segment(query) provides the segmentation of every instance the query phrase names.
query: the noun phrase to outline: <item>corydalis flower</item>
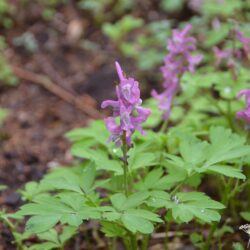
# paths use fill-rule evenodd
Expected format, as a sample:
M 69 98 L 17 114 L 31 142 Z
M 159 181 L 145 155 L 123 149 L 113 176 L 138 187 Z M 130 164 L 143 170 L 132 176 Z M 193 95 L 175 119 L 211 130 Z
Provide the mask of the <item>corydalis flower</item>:
M 188 34 L 192 28 L 192 25 L 188 25 L 182 30 L 174 30 L 172 37 L 168 42 L 167 47 L 169 54 L 165 57 L 164 61 L 165 65 L 161 67 L 161 71 L 163 75 L 164 79 L 163 85 L 164 91 L 159 95 L 154 89 L 152 92 L 152 96 L 159 100 L 159 107 L 163 112 L 163 119 L 167 120 L 170 114 L 172 102 L 174 97 L 180 89 L 180 78 L 185 71 L 194 72 L 197 64 L 199 64 L 202 59 L 202 55 L 192 55 L 192 52 L 196 50 L 196 39 Z
M 249 57 L 250 55 L 250 38 L 246 37 L 242 32 L 238 31 L 236 31 L 236 36 L 242 44 L 243 46 L 243 50 L 246 56 Z
M 225 49 L 220 49 L 216 47 L 213 48 L 213 50 L 215 58 L 215 65 L 218 67 L 224 60 L 229 67 L 233 59 L 239 59 L 241 60 L 245 58 L 249 60 L 250 60 L 250 38 L 246 37 L 242 32 L 236 30 L 235 32 L 234 30 L 235 38 L 235 39 L 239 39 L 237 40 L 242 44 L 242 48 L 237 48 L 229 49 L 231 48 Z
M 216 66 L 219 66 L 223 60 L 228 60 L 232 55 L 232 50 L 228 49 L 226 49 L 222 50 L 217 47 L 214 47 L 213 50 L 215 58 L 215 62 Z
M 242 90 L 238 93 L 237 97 L 239 98 L 243 96 L 245 96 L 246 100 L 246 106 L 245 110 L 242 110 L 236 113 L 236 116 L 238 119 L 241 118 L 245 120 L 249 123 L 250 123 L 250 89 L 244 89 L 246 90 Z
M 145 122 L 150 114 L 150 110 L 140 106 L 142 102 L 140 98 L 140 94 L 139 83 L 132 78 L 126 78 L 118 62 L 115 62 L 118 75 L 120 80 L 120 84 L 116 86 L 116 94 L 118 99 L 117 101 L 109 100 L 104 101 L 101 105 L 102 109 L 110 106 L 113 108 L 113 116 L 105 119 L 106 127 L 111 133 L 110 139 L 118 144 L 121 144 L 124 132 L 126 136 L 126 141 L 130 146 L 131 142 L 131 136 L 135 130 L 139 130 L 143 135 L 143 131 L 141 127 L 141 123 Z M 120 118 L 120 122 L 118 125 L 116 118 Z

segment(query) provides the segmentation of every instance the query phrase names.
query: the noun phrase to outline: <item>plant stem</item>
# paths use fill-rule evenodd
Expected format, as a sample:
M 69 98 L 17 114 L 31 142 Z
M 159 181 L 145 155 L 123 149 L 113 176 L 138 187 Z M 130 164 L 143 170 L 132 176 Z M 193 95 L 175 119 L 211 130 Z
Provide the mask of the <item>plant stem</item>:
M 146 235 L 143 239 L 142 246 L 142 250 L 148 250 L 149 236 L 150 235 Z
M 227 100 L 227 116 L 226 114 L 228 121 L 229 125 L 232 130 L 235 131 L 234 122 L 233 124 L 232 114 L 231 101 L 229 100 Z
M 159 131 L 159 132 L 164 133 L 166 130 L 168 124 L 168 120 L 164 120 L 164 121 Z
M 171 221 L 167 222 L 165 231 L 166 233 L 166 235 L 164 241 L 164 250 L 168 250 L 168 234 L 170 227 L 170 222 Z
M 128 158 L 127 154 L 128 150 L 128 147 L 126 139 L 126 131 L 124 131 L 123 134 L 122 138 L 123 146 L 122 144 L 123 160 L 123 168 L 124 172 L 123 176 L 124 186 L 124 192 L 127 197 L 128 195 Z
M 123 176 L 124 186 L 124 192 L 127 197 L 129 192 L 128 175 L 128 155 L 127 155 L 129 147 L 127 143 L 126 136 L 126 131 L 123 131 L 122 139 L 122 143 L 123 161 L 123 168 L 124 172 Z M 126 243 L 127 247 L 129 244 L 129 246 L 128 250 L 137 250 L 137 242 L 136 235 L 135 235 L 131 233 L 129 235 L 129 243 Z
M 17 246 L 17 249 L 23 250 L 24 248 L 23 244 L 17 240 L 15 236 L 15 232 L 17 232 L 16 227 L 7 217 L 3 217 L 2 219 L 3 221 L 9 228 L 14 237 L 16 246 Z
M 131 250 L 137 250 L 138 249 L 137 246 L 137 242 L 136 235 L 132 234 L 131 235 L 130 239 L 131 237 Z
M 115 237 L 111 239 L 111 250 L 116 250 L 117 249 L 117 245 L 116 242 L 117 244 L 116 239 Z
M 217 221 L 216 223 L 214 223 L 210 229 L 209 234 L 204 247 L 203 250 L 207 250 L 212 249 L 211 246 L 211 242 L 215 231 L 218 225 Z

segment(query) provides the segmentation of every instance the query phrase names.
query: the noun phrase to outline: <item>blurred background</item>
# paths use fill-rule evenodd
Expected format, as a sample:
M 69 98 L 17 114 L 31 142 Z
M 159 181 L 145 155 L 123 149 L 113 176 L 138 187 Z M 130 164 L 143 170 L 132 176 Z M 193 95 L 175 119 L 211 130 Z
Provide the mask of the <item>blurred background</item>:
M 213 59 L 212 48 L 226 42 L 230 34 L 230 28 L 237 26 L 247 34 L 250 34 L 249 22 L 250 18 L 250 0 L 244 0 L 74 0 L 0 0 L 0 162 L 0 184 L 10 186 L 9 191 L 0 197 L 0 206 L 5 206 L 10 210 L 14 210 L 20 202 L 19 194 L 14 191 L 30 180 L 39 180 L 47 170 L 61 164 L 70 164 L 72 159 L 68 151 L 69 145 L 63 136 L 65 132 L 73 128 L 87 125 L 90 119 L 101 118 L 100 107 L 101 101 L 113 97 L 115 84 L 118 80 L 113 62 L 118 59 L 127 74 L 139 80 L 142 91 L 143 98 L 148 98 L 152 88 L 160 89 L 162 80 L 159 69 L 167 52 L 166 47 L 166 42 L 173 28 L 183 27 L 187 23 L 191 23 L 193 27 L 193 34 L 198 38 L 198 48 L 205 56 L 203 63 L 204 65 Z M 10 249 L 8 245 L 8 235 L 0 234 L 0 249 Z

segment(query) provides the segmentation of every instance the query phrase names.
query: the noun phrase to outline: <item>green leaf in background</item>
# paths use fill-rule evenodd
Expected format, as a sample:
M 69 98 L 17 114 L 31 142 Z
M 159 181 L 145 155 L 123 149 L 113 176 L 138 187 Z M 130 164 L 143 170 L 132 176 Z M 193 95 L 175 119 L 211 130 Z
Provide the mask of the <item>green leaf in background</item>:
M 114 159 L 110 159 L 110 158 L 108 154 L 109 152 L 104 149 L 101 149 L 91 148 L 92 145 L 86 145 L 86 142 L 76 142 L 72 147 L 71 151 L 73 155 L 81 158 L 88 159 L 94 162 L 95 164 L 96 169 L 99 170 L 113 171 L 115 174 L 120 175 L 123 173 L 122 162 L 119 160 Z M 114 148 L 112 153 L 114 154 Z
M 240 179 L 246 179 L 246 176 L 240 172 L 242 172 L 242 170 L 231 166 L 215 165 L 211 165 L 213 166 L 206 167 L 206 171 L 210 171 L 216 173 L 222 174 L 229 177 L 232 177 Z
M 18 191 L 21 195 L 23 200 L 25 200 L 32 201 L 33 199 L 38 197 L 38 196 L 43 194 L 47 192 L 47 191 L 52 189 L 52 184 L 51 186 L 48 182 L 46 185 L 43 185 L 44 183 L 43 184 L 35 182 L 32 181 L 25 184 L 24 188 L 22 190 L 18 190 Z
M 125 233 L 126 235 L 126 230 L 121 226 L 114 223 L 110 222 L 103 221 L 101 224 L 102 228 L 101 226 L 101 230 L 105 235 L 107 237 L 124 237 Z
M 170 195 L 166 192 L 164 191 L 154 190 L 149 192 L 150 195 L 148 200 L 147 201 L 147 205 L 151 207 L 157 208 L 161 208 L 166 206 L 166 204 L 170 199 Z
M 119 210 L 123 211 L 127 209 L 136 207 L 140 205 L 149 197 L 149 193 L 147 192 L 145 192 L 141 191 L 143 192 L 138 192 L 131 195 L 127 197 L 124 194 L 120 193 L 116 194 L 111 196 L 111 201 L 114 206 L 117 210 Z
M 159 109 L 157 100 L 153 98 L 150 98 L 144 102 L 144 107 L 148 108 L 150 109 L 152 113 L 143 125 L 143 127 L 148 128 L 153 128 L 160 124 L 160 123 L 162 120 L 162 113 Z
M 211 144 L 210 148 L 208 151 L 207 160 L 204 167 L 206 167 L 222 161 L 228 161 L 248 155 L 250 151 L 250 146 L 244 145 L 245 141 L 245 138 L 240 136 L 236 134 L 233 134 L 230 129 L 226 129 L 222 127 L 212 127 L 209 132 L 209 137 Z
M 54 188 L 54 189 L 58 189 L 72 191 L 81 194 L 88 194 L 93 191 L 94 184 L 96 173 L 95 167 L 93 163 L 89 162 L 89 164 L 88 164 L 77 173 L 70 171 L 70 169 L 66 169 L 60 173 L 59 171 L 57 175 L 56 174 L 47 176 L 47 178 L 43 180 L 42 184 L 48 185 Z
M 233 243 L 233 250 L 245 250 L 245 248 L 241 243 L 237 242 L 235 243 Z
M 41 216 L 39 215 L 33 216 L 27 221 L 26 226 L 26 231 L 30 233 L 38 233 L 46 231 L 50 229 L 56 225 L 60 218 L 60 216 L 55 214 L 53 215 L 47 215 Z
M 250 212 L 241 212 L 240 214 L 242 218 L 249 222 L 250 222 Z
M 121 220 L 125 227 L 133 233 L 140 232 L 144 234 L 149 234 L 153 232 L 154 228 L 153 222 L 158 222 L 158 223 L 162 222 L 162 221 L 157 214 L 148 211 L 143 209 L 129 209 L 124 212 L 124 213 L 121 218 Z
M 144 179 L 143 179 L 137 183 L 136 184 L 137 189 L 144 191 L 149 190 L 167 190 L 171 188 L 178 183 L 182 182 L 182 181 L 186 180 L 187 176 L 186 172 L 181 169 L 177 171 L 176 167 L 175 169 L 169 167 L 169 172 L 167 175 L 163 176 L 163 170 L 159 168 L 151 171 L 146 175 Z
M 161 0 L 160 4 L 161 8 L 167 12 L 173 12 L 180 11 L 182 8 L 184 4 L 184 0 Z
M 56 230 L 55 229 L 51 229 L 47 231 L 42 233 L 38 234 L 38 237 L 42 240 L 50 241 L 55 243 L 59 245 L 58 235 Z
M 77 142 L 81 141 L 90 140 L 95 141 L 92 143 L 99 143 L 105 146 L 107 145 L 107 139 L 109 135 L 104 123 L 103 120 L 98 120 L 91 122 L 91 123 L 89 127 L 81 128 L 77 128 L 70 131 L 65 134 L 65 137 L 71 141 L 72 142 Z M 99 132 L 102 131 L 102 133 Z
M 144 209 L 139 208 L 142 204 L 146 202 L 146 201 L 149 196 L 149 192 L 138 192 L 126 197 L 124 194 L 120 193 L 111 196 L 111 202 L 117 210 L 117 212 L 111 210 L 106 212 L 104 216 L 110 221 L 114 221 L 119 220 L 124 226 L 126 228 L 133 233 L 140 232 L 144 234 L 148 234 L 153 232 L 154 227 L 153 222 L 162 222 L 159 215 Z
M 26 231 L 30 233 L 41 233 L 53 228 L 57 223 L 67 224 L 71 226 L 77 227 L 81 224 L 83 220 L 87 220 L 90 218 L 100 218 L 100 213 L 94 207 L 90 207 L 83 203 L 75 203 L 68 204 L 67 200 L 60 199 L 60 197 L 54 197 L 46 195 L 47 196 L 40 197 L 34 200 L 34 202 L 24 205 L 21 208 L 16 214 L 23 216 L 32 216 L 28 221 L 26 225 Z
M 229 24 L 222 24 L 219 29 L 213 30 L 207 33 L 207 38 L 205 44 L 206 47 L 209 48 L 210 48 L 218 44 L 222 41 L 227 37 L 231 27 L 230 26 Z
M 7 187 L 6 185 L 5 185 L 0 185 L 0 191 L 2 191 L 8 188 Z
M 167 158 L 166 163 L 171 165 L 177 168 L 180 168 L 187 172 L 188 176 L 191 176 L 195 173 L 219 173 L 224 175 L 230 177 L 241 179 L 246 179 L 245 175 L 241 173 L 242 170 L 231 165 L 236 159 L 240 159 L 248 155 L 250 151 L 250 146 L 245 144 L 245 138 L 242 137 L 234 133 L 232 133 L 230 129 L 226 129 L 222 127 L 212 127 L 209 132 L 209 137 L 210 143 L 198 140 L 197 138 L 190 136 L 185 136 L 181 138 L 179 150 L 180 150 L 181 157 L 169 154 L 166 154 Z
M 0 108 L 0 126 L 1 124 L 6 118 L 8 114 L 8 111 L 5 109 Z
M 46 243 L 34 244 L 28 249 L 31 250 L 46 250 L 44 249 L 49 250 L 58 248 L 58 245 L 56 243 L 50 242 L 44 242 Z
M 171 209 L 172 211 L 173 218 L 182 222 L 187 222 L 191 221 L 194 217 L 204 222 L 209 223 L 220 220 L 220 215 L 217 210 L 224 209 L 224 205 L 218 202 L 213 200 L 207 196 L 203 193 L 197 192 L 180 192 L 173 196 L 171 200 L 166 203 L 166 208 Z
M 143 19 L 137 18 L 134 17 L 130 15 L 127 15 L 114 24 L 109 23 L 105 23 L 102 27 L 102 29 L 103 33 L 109 37 L 113 42 L 117 42 L 122 40 L 123 37 L 133 30 L 141 27 L 144 23 Z
M 232 0 L 220 1 L 220 2 L 216 0 L 205 0 L 203 4 L 202 5 L 202 13 L 207 16 L 213 17 L 214 16 L 222 16 L 226 17 L 233 16 L 234 13 L 238 10 L 242 8 L 243 2 L 238 0 Z

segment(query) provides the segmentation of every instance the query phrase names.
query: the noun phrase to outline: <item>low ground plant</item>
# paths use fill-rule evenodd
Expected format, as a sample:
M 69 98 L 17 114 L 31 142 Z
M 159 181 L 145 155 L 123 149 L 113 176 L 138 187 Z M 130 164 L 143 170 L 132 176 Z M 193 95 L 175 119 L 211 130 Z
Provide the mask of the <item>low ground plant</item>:
M 153 90 L 151 99 L 143 102 L 140 95 L 139 83 L 124 72 L 118 62 L 115 63 L 119 81 L 116 87 L 116 100 L 106 100 L 101 105 L 102 109 L 111 108 L 113 113 L 103 121 L 93 121 L 88 128 L 76 128 L 65 135 L 72 142 L 71 152 L 76 158 L 74 165 L 56 168 L 46 174 L 40 182 L 28 182 L 20 192 L 24 203 L 16 213 L 12 214 L 2 211 L 0 217 L 13 233 L 14 243 L 21 249 L 63 249 L 76 234 L 82 234 L 86 242 L 89 236 L 83 226 L 91 221 L 98 221 L 92 224 L 92 231 L 105 234 L 107 246 L 111 249 L 117 249 L 118 244 L 129 250 L 148 249 L 153 232 L 164 232 L 165 249 L 171 249 L 170 229 L 178 237 L 189 237 L 189 242 L 201 249 L 227 249 L 233 242 L 224 241 L 223 236 L 236 230 L 232 226 L 242 222 L 238 211 L 245 220 L 250 220 L 249 205 L 249 182 L 250 148 L 249 141 L 250 103 L 249 76 L 250 39 L 239 30 L 233 30 L 237 47 L 214 48 L 214 62 L 207 66 L 199 67 L 205 61 L 213 62 L 197 52 L 197 41 L 191 34 L 193 26 L 187 25 L 181 29 L 173 31 L 167 45 L 168 53 L 161 68 L 163 83 L 161 92 Z M 30 237 L 36 235 L 38 243 L 31 245 L 27 243 Z M 185 230 L 188 225 L 192 225 L 192 235 Z M 239 242 L 234 242 L 234 250 L 242 247 Z M 25 232 L 20 232 L 19 227 L 25 222 Z M 239 195 L 246 198 L 239 203 Z

